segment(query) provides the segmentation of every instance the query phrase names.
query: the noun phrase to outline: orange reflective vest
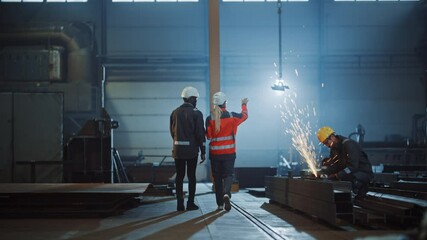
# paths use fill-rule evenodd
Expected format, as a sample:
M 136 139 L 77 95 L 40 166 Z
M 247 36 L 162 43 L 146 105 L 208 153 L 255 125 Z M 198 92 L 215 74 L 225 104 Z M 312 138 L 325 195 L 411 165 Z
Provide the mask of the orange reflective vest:
M 248 118 L 248 113 L 246 104 L 243 104 L 241 113 L 229 112 L 224 108 L 221 108 L 222 111 L 220 127 L 220 131 L 216 133 L 215 128 L 215 121 L 213 120 L 211 115 L 207 117 L 206 122 L 206 137 L 210 140 L 209 147 L 209 152 L 210 156 L 214 156 L 218 157 L 231 155 L 235 157 L 236 152 L 236 148 L 235 137 L 237 133 L 238 126 Z

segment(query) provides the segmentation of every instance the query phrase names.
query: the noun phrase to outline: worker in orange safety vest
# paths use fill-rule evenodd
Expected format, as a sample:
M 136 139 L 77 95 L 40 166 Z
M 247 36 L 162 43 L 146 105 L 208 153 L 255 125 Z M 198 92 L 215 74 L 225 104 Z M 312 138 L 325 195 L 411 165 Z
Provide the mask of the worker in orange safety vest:
M 231 199 L 231 186 L 233 181 L 234 171 L 234 165 L 236 157 L 236 136 L 238 126 L 248 118 L 248 112 L 247 108 L 248 98 L 241 99 L 241 113 L 230 112 L 226 110 L 226 106 L 227 100 L 226 95 L 222 92 L 218 92 L 213 95 L 212 102 L 214 106 L 212 113 L 206 119 L 206 136 L 209 141 L 209 158 L 211 162 L 212 175 L 214 180 L 214 184 L 216 200 L 219 210 L 225 209 L 227 211 L 231 211 L 230 197 Z

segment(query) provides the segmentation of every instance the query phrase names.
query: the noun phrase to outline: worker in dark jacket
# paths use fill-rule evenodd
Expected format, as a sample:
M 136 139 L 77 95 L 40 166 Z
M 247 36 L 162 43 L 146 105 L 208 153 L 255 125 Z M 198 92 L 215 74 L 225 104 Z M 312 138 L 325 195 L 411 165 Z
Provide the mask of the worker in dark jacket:
M 335 131 L 326 125 L 325 127 L 320 128 L 317 134 L 318 140 L 330 149 L 330 156 L 322 161 L 322 173 L 326 174 L 330 177 L 328 178 L 352 182 L 353 191 L 356 195 L 357 200 L 365 198 L 368 191 L 368 186 L 373 177 L 372 166 L 367 156 L 358 143 L 351 139 L 335 134 Z
M 175 181 L 176 187 L 177 209 L 179 211 L 185 211 L 184 204 L 183 183 L 186 168 L 187 168 L 188 186 L 189 194 L 186 209 L 189 210 L 195 210 L 200 209 L 194 202 L 196 187 L 196 171 L 199 149 L 201 153 L 201 163 L 206 160 L 205 133 L 203 115 L 196 107 L 197 101 L 199 94 L 196 88 L 190 86 L 184 88 L 181 95 L 184 101 L 184 103 L 173 111 L 170 117 L 170 131 L 173 141 L 173 145 L 172 156 L 175 160 L 176 176 Z

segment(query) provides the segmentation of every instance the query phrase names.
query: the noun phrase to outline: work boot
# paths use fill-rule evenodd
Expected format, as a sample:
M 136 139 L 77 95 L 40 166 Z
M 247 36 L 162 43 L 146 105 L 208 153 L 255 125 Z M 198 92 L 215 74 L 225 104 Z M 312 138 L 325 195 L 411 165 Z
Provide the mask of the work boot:
M 231 209 L 231 205 L 229 196 L 226 194 L 223 196 L 224 204 L 224 208 L 226 211 L 230 211 Z
M 187 202 L 187 206 L 186 210 L 188 211 L 193 210 L 197 210 L 200 208 L 193 202 Z
M 184 203 L 184 199 L 177 199 L 177 211 L 185 211 Z
M 365 184 L 363 185 L 358 189 L 356 194 L 355 199 L 360 200 L 365 199 L 367 195 L 368 190 L 368 186 L 369 185 Z

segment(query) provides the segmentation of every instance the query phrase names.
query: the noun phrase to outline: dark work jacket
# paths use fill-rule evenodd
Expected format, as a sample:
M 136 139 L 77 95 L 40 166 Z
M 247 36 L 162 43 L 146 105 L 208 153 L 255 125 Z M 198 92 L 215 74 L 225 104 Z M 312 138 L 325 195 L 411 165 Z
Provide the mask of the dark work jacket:
M 330 151 L 330 159 L 340 159 L 340 161 L 344 161 L 343 168 L 339 170 L 338 175 L 351 174 L 360 171 L 373 175 L 372 166 L 366 154 L 362 149 L 358 143 L 351 139 L 338 135 L 335 136 L 339 139 L 339 142 L 333 146 Z
M 204 125 L 203 118 L 203 114 L 196 108 L 190 103 L 183 103 L 180 107 L 176 108 L 171 114 L 170 119 L 170 133 L 173 140 L 173 144 L 172 157 L 176 159 L 188 159 L 198 157 L 199 149 L 201 152 L 201 154 L 206 154 L 205 141 L 206 143 Z

